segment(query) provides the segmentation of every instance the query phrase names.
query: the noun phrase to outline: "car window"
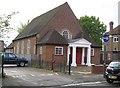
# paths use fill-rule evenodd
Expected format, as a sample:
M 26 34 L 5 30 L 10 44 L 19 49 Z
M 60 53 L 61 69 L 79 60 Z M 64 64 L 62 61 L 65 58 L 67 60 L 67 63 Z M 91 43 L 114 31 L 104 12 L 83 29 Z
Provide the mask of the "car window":
M 15 57 L 15 55 L 10 53 L 9 56 L 10 57 Z
M 111 67 L 115 67 L 120 68 L 120 62 L 112 62 L 112 64 L 111 62 L 109 66 Z
M 8 58 L 9 56 L 9 54 L 7 53 L 5 53 L 4 57 Z

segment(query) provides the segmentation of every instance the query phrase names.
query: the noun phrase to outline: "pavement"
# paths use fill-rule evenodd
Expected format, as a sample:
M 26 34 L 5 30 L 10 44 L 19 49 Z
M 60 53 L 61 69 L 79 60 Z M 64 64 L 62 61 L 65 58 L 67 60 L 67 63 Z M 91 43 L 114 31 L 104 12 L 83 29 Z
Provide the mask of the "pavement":
M 67 74 L 69 73 L 54 72 L 49 70 L 34 68 L 27 67 L 23 68 L 14 67 L 16 68 L 5 68 L 5 73 L 6 71 L 7 77 L 3 79 L 2 80 L 2 86 L 36 86 L 47 87 L 54 86 L 58 87 L 56 86 L 62 86 L 60 85 L 64 86 L 72 84 L 80 83 L 93 82 L 105 81 L 104 77 L 103 79 L 103 74 L 93 74 L 90 72 L 73 71 L 71 71 L 71 75 Z

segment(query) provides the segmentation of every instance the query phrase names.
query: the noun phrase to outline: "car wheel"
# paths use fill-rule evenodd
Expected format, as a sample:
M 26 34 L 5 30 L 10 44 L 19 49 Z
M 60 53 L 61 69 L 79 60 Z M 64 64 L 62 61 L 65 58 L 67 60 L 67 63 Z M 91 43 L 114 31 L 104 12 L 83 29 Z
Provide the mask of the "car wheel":
M 25 63 L 24 62 L 20 62 L 19 66 L 20 65 L 22 67 L 26 66 L 25 65 Z
M 105 80 L 109 83 L 113 83 L 113 80 L 109 79 L 107 79 Z

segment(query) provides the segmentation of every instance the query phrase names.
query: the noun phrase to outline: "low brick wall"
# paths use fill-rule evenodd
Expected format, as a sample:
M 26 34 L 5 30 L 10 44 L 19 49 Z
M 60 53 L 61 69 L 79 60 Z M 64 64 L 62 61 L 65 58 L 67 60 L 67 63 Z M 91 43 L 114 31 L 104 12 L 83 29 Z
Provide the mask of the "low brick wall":
M 92 65 L 91 68 L 91 72 L 94 73 L 103 73 L 104 71 L 104 65 Z M 106 65 L 106 67 L 107 67 L 107 66 Z

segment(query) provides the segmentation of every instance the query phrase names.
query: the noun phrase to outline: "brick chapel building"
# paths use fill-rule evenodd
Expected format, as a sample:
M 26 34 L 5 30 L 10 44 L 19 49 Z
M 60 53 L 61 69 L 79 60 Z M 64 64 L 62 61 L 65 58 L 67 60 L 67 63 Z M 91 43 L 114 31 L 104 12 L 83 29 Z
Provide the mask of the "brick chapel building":
M 72 61 L 71 65 L 74 66 L 84 65 L 91 66 L 91 64 L 100 64 L 100 56 L 101 46 L 99 45 L 85 34 L 72 10 L 71 9 L 67 2 L 63 4 L 41 15 L 33 19 L 26 27 L 13 41 L 14 53 L 17 54 L 40 54 L 43 61 L 44 60 L 46 62 L 51 62 L 51 59 L 54 54 L 54 57 L 57 64 L 63 60 L 67 61 L 64 63 L 68 64 L 69 62 L 70 55 L 71 55 Z

